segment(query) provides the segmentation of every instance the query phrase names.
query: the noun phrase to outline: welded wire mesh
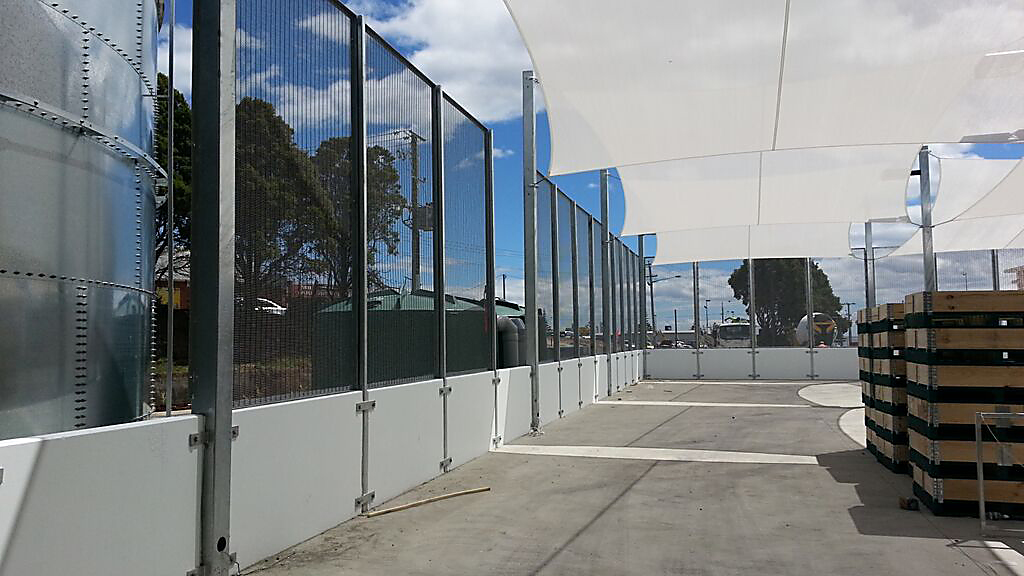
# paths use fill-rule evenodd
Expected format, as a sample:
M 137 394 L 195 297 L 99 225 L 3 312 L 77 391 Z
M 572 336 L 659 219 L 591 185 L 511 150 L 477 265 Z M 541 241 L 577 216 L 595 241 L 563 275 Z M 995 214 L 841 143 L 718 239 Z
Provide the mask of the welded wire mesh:
M 578 315 L 578 326 L 579 356 L 584 357 L 593 354 L 593 328 L 591 314 L 593 309 L 592 300 L 594 286 L 591 284 L 593 276 L 591 268 L 593 261 L 591 254 L 592 243 L 590 232 L 591 217 L 581 208 L 577 207 L 575 211 L 576 227 L 576 235 L 575 240 L 577 256 Z
M 539 341 L 538 362 L 550 362 L 555 360 L 555 346 L 557 342 L 557 330 L 554 324 L 555 303 L 554 298 L 553 251 L 553 221 L 552 217 L 555 188 L 551 181 L 541 178 L 537 188 L 537 223 L 536 227 L 537 249 L 537 269 L 536 273 Z
M 807 315 L 806 294 L 806 263 L 804 258 L 789 258 L 785 259 L 754 259 L 754 285 L 755 315 L 757 326 L 757 347 L 780 347 L 806 346 L 806 342 L 800 343 L 797 328 L 801 319 Z M 748 285 L 745 268 L 737 278 L 738 283 L 733 285 L 745 293 Z
M 234 398 L 236 405 L 247 405 L 352 388 L 355 383 L 356 366 L 354 322 L 351 314 L 353 202 L 349 168 L 351 126 L 348 79 L 350 71 L 349 17 L 325 0 L 300 0 L 285 3 L 268 0 L 246 0 L 237 6 L 237 47 Z
M 694 319 L 692 264 L 672 264 L 651 267 L 653 284 L 647 283 L 647 321 L 654 332 L 649 337 L 652 346 L 665 348 L 680 347 L 694 347 L 696 341 Z M 651 297 L 653 293 L 654 307 L 651 306 Z M 702 325 L 704 320 L 702 315 L 699 320 Z
M 1024 290 L 1024 249 L 1003 249 L 997 251 L 998 255 L 998 265 L 1000 277 L 1000 290 Z
M 875 299 L 877 304 L 904 302 L 906 294 L 924 291 L 924 274 L 923 257 L 918 255 L 881 257 L 876 248 L 876 258 L 874 262 L 875 280 Z
M 726 261 L 702 262 L 699 269 L 700 281 L 700 297 L 699 306 L 706 335 L 707 347 L 734 348 L 750 347 L 750 332 L 747 306 L 744 300 L 746 292 L 742 287 L 747 284 L 745 260 L 727 260 Z M 732 283 L 741 287 L 739 292 L 733 288 Z
M 485 370 L 490 366 L 492 323 L 489 319 L 486 296 L 487 283 L 486 210 L 486 172 L 484 164 L 486 131 L 446 98 L 443 104 L 444 142 L 444 228 L 446 303 L 446 353 L 448 374 Z
M 936 253 L 936 276 L 939 290 L 993 290 L 993 275 L 991 255 L 991 251 L 965 251 Z
M 575 339 L 576 321 L 575 314 L 577 299 L 575 288 L 573 259 L 574 245 L 573 227 L 575 215 L 574 207 L 571 201 L 560 191 L 557 195 L 558 241 L 558 282 L 559 296 L 558 333 L 557 337 L 561 359 L 572 358 L 576 357 Z
M 616 349 L 621 352 L 626 350 L 627 314 L 626 307 L 627 303 L 625 274 L 626 270 L 625 257 L 625 249 L 620 239 L 616 238 L 614 245 L 614 251 L 616 255 L 615 270 L 616 268 L 616 286 L 617 292 L 616 296 L 617 312 Z
M 368 362 L 368 382 L 371 387 L 385 386 L 431 377 L 437 373 L 437 351 L 438 319 L 435 305 L 434 266 L 434 216 L 431 85 L 408 67 L 391 48 L 374 36 L 368 34 L 366 46 L 367 157 L 367 192 Z
M 831 306 L 823 308 L 816 304 L 815 313 L 825 313 L 835 324 L 835 336 L 830 345 L 841 347 L 856 346 L 858 338 L 856 326 L 856 315 L 858 310 L 866 306 L 866 295 L 863 260 L 859 257 L 848 257 L 844 258 L 835 258 L 815 259 L 815 262 L 827 281 L 827 287 L 838 301 L 838 307 Z M 820 286 L 816 286 L 816 292 L 824 291 Z
M 620 258 L 617 241 L 613 238 L 608 241 L 609 261 L 609 278 L 605 281 L 609 282 L 610 288 L 611 323 L 610 327 L 612 353 L 621 352 L 621 343 L 620 339 L 621 321 L 620 312 L 621 308 L 620 295 L 621 291 L 620 282 L 621 273 L 620 275 L 619 264 Z
M 605 325 L 604 316 L 605 304 L 603 294 L 603 286 L 606 279 L 603 272 L 602 253 L 604 246 L 605 230 L 603 224 L 595 219 L 592 224 L 591 247 L 592 270 L 594 291 L 593 310 L 594 325 L 593 334 L 594 354 L 602 354 L 607 353 L 604 336 L 609 328 Z

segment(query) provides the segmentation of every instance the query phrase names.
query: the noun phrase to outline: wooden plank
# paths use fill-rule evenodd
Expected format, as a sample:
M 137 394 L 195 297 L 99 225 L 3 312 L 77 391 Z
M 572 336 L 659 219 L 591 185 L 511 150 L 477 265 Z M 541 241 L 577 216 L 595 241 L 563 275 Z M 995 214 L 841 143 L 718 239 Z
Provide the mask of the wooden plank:
M 895 433 L 902 433 L 907 431 L 907 421 L 905 416 L 895 416 L 873 408 L 865 408 L 869 418 L 880 427 Z
M 935 349 L 1007 350 L 1015 350 L 1024 349 L 1024 329 L 1014 328 L 919 328 L 906 330 L 908 334 L 914 331 L 916 340 L 916 348 L 927 348 L 927 341 L 929 330 L 933 335 Z
M 872 344 L 873 348 L 904 348 L 906 340 L 905 331 L 900 330 L 898 331 L 888 331 L 871 334 Z
M 884 402 L 896 405 L 905 405 L 907 401 L 907 392 L 905 388 L 896 388 L 885 386 L 875 385 L 874 395 L 873 397 Z
M 916 313 L 924 313 L 924 306 L 923 293 L 914 293 L 906 296 L 904 302 L 904 308 L 905 314 Z
M 1024 366 L 961 366 L 939 365 L 934 367 L 935 373 L 935 378 L 931 385 L 938 387 L 1024 388 Z M 928 375 L 930 366 L 907 361 L 906 365 L 907 379 L 924 385 L 929 384 Z
M 871 358 L 858 357 L 858 362 L 859 370 L 866 372 L 871 372 Z
M 904 303 L 885 303 L 887 304 L 882 304 L 877 307 L 877 321 L 884 320 L 902 320 L 905 315 L 904 311 L 905 307 Z
M 910 447 L 919 453 L 931 459 L 937 453 L 939 462 L 957 462 L 976 463 L 976 445 L 975 441 L 959 440 L 932 440 L 912 429 L 908 431 Z M 999 463 L 999 444 L 995 442 L 983 442 L 983 462 L 993 464 Z M 1024 462 L 1024 443 L 1006 443 L 1003 445 L 1008 446 L 1013 459 L 1019 462 Z
M 902 359 L 874 359 L 872 367 L 872 372 L 876 374 L 881 374 L 893 376 L 902 376 L 906 374 L 906 361 Z
M 934 292 L 932 299 L 932 312 L 1017 312 L 1024 311 L 1024 291 L 958 291 Z
M 1024 482 L 1016 481 L 992 480 L 985 479 L 985 502 L 1024 503 Z M 976 479 L 956 479 L 944 478 L 937 481 L 941 483 L 943 500 L 956 500 L 977 501 L 977 493 L 978 483 Z M 914 481 L 932 496 L 936 497 L 936 491 L 931 477 L 927 472 L 912 464 Z
M 977 412 L 1024 412 L 1024 404 L 998 404 L 952 403 L 930 403 L 926 400 L 908 394 L 907 398 L 908 414 L 932 424 L 963 424 L 974 425 Z M 929 409 L 933 404 L 936 410 L 937 421 L 931 423 Z

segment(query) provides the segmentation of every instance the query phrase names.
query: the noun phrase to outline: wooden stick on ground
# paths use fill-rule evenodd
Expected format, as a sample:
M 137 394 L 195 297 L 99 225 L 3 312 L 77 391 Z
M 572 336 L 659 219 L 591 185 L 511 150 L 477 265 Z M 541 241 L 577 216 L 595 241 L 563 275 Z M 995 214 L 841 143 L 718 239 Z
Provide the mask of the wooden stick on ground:
M 489 491 L 491 487 L 485 486 L 477 488 L 440 495 L 406 504 L 390 508 L 369 512 L 364 516 L 371 518 L 382 515 L 407 509 L 434 502 L 459 496 Z

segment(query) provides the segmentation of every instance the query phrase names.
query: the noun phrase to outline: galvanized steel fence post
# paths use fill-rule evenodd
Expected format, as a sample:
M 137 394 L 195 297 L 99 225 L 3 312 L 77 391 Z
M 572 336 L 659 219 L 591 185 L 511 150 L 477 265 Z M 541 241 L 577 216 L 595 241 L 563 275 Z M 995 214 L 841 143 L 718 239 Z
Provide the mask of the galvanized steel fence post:
M 814 332 L 814 314 L 813 295 L 812 288 L 813 284 L 812 271 L 812 262 L 811 258 L 805 258 L 806 302 L 807 333 L 808 343 L 808 350 L 810 371 L 808 377 L 813 380 L 815 377 L 815 368 L 814 357 L 815 351 Z
M 699 321 L 700 315 L 700 301 L 699 262 L 692 262 L 693 286 L 693 301 L 695 344 L 696 370 L 695 378 L 701 379 L 702 375 L 701 370 L 701 325 Z M 675 327 L 676 333 L 676 341 L 678 338 L 678 327 L 677 323 Z
M 1000 282 L 999 259 L 998 250 L 993 249 L 990 251 L 992 271 L 992 289 L 996 291 L 1000 291 Z
M 756 364 L 757 344 L 756 312 L 755 289 L 755 260 L 752 258 L 748 258 L 748 272 L 749 318 L 750 344 L 751 363 L 752 369 L 751 378 L 755 380 L 758 376 Z
M 496 286 L 495 251 L 494 222 L 494 181 L 493 158 L 493 131 L 488 129 L 485 136 L 484 164 L 485 174 L 486 261 L 486 286 L 487 312 L 490 323 L 490 369 L 495 372 L 498 368 L 497 339 Z
M 451 461 L 448 454 L 448 396 L 450 389 L 447 384 L 446 298 L 445 253 L 445 220 L 444 137 L 445 133 L 444 112 L 445 96 L 439 84 L 432 87 L 431 119 L 433 204 L 434 278 L 434 306 L 437 317 L 437 365 L 436 377 L 441 380 L 439 391 L 442 401 L 442 458 L 439 465 L 442 472 L 448 472 Z
M 373 501 L 374 493 L 369 488 L 369 416 L 374 404 L 369 400 L 368 387 L 368 322 L 367 305 L 368 283 L 367 226 L 368 191 L 367 182 L 367 157 L 366 152 L 367 136 L 366 71 L 366 26 L 363 16 L 357 16 L 350 30 L 351 68 L 351 105 L 352 127 L 351 150 L 352 181 L 355 219 L 355 241 L 353 245 L 353 267 L 354 283 L 352 294 L 356 315 L 357 363 L 357 383 L 361 391 L 361 402 L 357 404 L 357 411 L 361 417 L 361 494 L 356 500 L 355 505 L 365 512 Z
M 168 263 L 167 272 L 167 330 L 167 347 L 165 395 L 165 416 L 171 416 L 173 407 L 174 331 L 174 310 L 175 306 L 174 283 L 174 190 L 174 112 L 176 100 L 174 93 L 174 52 L 175 0 L 168 0 L 167 6 L 168 14 L 168 83 L 165 104 L 167 108 L 167 164 L 166 235 Z
M 865 247 L 864 258 L 866 306 L 869 308 L 876 306 L 875 274 L 874 273 L 874 255 L 873 240 L 872 223 L 868 220 L 864 225 Z
M 218 2 L 194 2 L 194 99 L 193 120 L 196 127 L 193 155 L 196 193 L 192 197 L 192 239 L 201 249 L 192 253 L 191 270 L 193 286 L 190 349 L 193 413 L 203 417 L 197 440 L 202 449 L 198 573 L 204 576 L 226 576 L 231 565 L 230 544 L 232 409 L 233 371 L 235 236 L 235 46 L 236 4 L 234 0 L 222 0 Z
M 579 299 L 579 263 L 578 244 L 577 207 L 575 202 L 570 201 L 570 224 L 572 271 L 573 303 L 573 343 L 575 350 L 575 355 L 578 360 L 581 356 L 580 336 Z
M 602 312 L 603 334 L 607 359 L 607 395 L 611 396 L 613 389 L 613 379 L 612 356 L 614 350 L 612 344 L 612 328 L 611 324 L 612 312 L 610 252 L 610 242 L 611 234 L 609 226 L 609 171 L 603 168 L 600 172 L 600 197 L 602 230 L 601 247 L 602 287 Z
M 646 378 L 649 374 L 648 370 L 647 331 L 646 277 L 644 235 L 640 234 L 637 241 L 639 258 L 637 275 L 638 277 L 640 325 L 640 336 L 638 344 L 641 351 L 641 366 L 642 376 Z
M 930 158 L 928 146 L 922 146 L 919 156 L 920 199 L 921 207 L 921 222 L 924 264 L 925 290 L 929 292 L 937 290 L 937 281 L 935 259 L 933 245 L 932 204 L 930 185 Z
M 535 139 L 536 117 L 534 97 L 535 79 L 533 71 L 523 71 L 523 137 L 524 255 L 526 336 L 527 340 L 526 353 L 526 361 L 531 368 L 531 429 L 535 431 L 540 429 L 539 398 L 539 370 L 538 366 L 539 344 L 537 305 L 537 258 L 536 143 Z
M 560 272 L 559 262 L 560 250 L 558 244 L 559 221 L 558 216 L 558 206 L 560 194 L 553 184 L 549 184 L 543 192 L 537 192 L 550 195 L 549 210 L 550 216 L 551 264 L 552 276 L 551 280 L 552 288 L 552 311 L 551 315 L 554 340 L 554 359 L 557 364 L 561 359 L 561 344 L 559 331 L 561 319 L 560 307 L 561 303 L 561 294 L 559 278 Z M 546 334 L 540 336 L 546 338 Z

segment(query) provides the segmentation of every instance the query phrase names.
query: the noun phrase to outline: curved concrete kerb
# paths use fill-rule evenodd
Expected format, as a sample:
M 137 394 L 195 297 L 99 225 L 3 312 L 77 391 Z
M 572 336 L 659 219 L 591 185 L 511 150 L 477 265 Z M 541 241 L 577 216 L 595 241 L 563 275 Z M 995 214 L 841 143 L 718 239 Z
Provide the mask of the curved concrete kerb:
M 863 447 L 866 447 L 865 411 L 863 407 L 849 410 L 842 415 L 839 420 L 839 426 L 842 431 L 854 441 Z
M 844 383 L 811 384 L 797 391 L 801 398 L 821 406 L 845 408 L 854 408 L 862 405 L 860 386 Z

